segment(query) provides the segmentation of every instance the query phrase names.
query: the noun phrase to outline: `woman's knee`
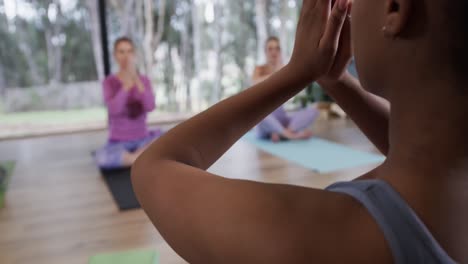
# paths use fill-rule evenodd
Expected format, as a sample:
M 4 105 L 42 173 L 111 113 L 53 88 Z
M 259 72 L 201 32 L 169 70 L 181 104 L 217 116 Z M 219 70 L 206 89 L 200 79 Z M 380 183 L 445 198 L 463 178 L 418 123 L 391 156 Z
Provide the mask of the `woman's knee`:
M 115 148 L 113 149 L 107 149 L 103 148 L 103 149 L 97 151 L 94 156 L 95 160 L 95 161 L 100 168 L 117 168 L 122 166 L 123 162 L 123 151 L 120 149 Z

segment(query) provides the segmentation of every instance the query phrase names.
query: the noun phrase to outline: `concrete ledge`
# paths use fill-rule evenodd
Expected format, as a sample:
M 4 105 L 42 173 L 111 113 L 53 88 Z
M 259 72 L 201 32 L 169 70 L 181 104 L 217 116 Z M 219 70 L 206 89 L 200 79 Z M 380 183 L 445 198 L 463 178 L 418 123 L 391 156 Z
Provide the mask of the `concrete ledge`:
M 43 137 L 47 136 L 68 134 L 107 130 L 107 123 L 101 121 L 97 122 L 86 122 L 62 125 L 34 124 L 4 125 L 0 125 L 0 141 L 18 139 L 37 137 Z M 149 125 L 153 126 L 174 124 L 182 122 L 188 119 L 194 115 L 193 113 L 167 113 L 149 117 L 148 122 Z

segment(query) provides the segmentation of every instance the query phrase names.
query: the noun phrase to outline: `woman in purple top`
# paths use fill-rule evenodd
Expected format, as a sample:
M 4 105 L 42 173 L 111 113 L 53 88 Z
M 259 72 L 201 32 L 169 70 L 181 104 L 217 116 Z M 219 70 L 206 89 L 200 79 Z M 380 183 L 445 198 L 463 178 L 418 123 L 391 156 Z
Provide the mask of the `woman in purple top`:
M 147 145 L 157 137 L 159 133 L 149 131 L 146 123 L 147 113 L 155 110 L 155 99 L 149 79 L 145 76 L 139 75 L 136 68 L 134 44 L 130 38 L 123 37 L 116 40 L 114 47 L 114 57 L 119 66 L 119 71 L 115 74 L 108 76 L 103 83 L 103 91 L 105 104 L 108 110 L 109 130 L 109 139 L 107 144 L 96 153 L 96 160 L 100 168 L 109 169 L 131 166 Z
M 318 116 L 319 113 L 317 109 L 311 107 L 289 114 L 285 110 L 283 106 L 281 106 L 263 120 L 257 125 L 256 130 L 258 137 L 271 140 L 276 143 L 282 139 L 293 140 L 301 140 L 308 139 L 312 136 L 312 132 L 308 129 L 314 122 Z M 266 42 L 265 49 L 267 60 L 267 64 L 261 66 L 257 66 L 253 75 L 253 83 L 256 84 L 264 81 L 283 67 L 280 42 L 277 37 L 269 37 Z

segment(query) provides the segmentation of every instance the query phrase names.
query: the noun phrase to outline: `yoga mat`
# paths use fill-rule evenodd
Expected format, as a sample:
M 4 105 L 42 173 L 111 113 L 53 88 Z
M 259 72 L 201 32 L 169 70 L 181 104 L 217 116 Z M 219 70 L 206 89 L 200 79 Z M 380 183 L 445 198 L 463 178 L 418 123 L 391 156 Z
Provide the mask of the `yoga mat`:
M 242 138 L 258 148 L 266 152 L 319 173 L 326 173 L 382 162 L 385 160 L 385 156 L 359 151 L 342 145 L 318 138 L 314 138 L 303 141 L 285 141 L 274 143 L 268 140 L 258 139 L 254 132 L 250 132 Z
M 118 253 L 108 254 L 101 254 L 94 256 L 90 258 L 89 264 L 157 264 L 159 263 L 158 259 L 158 255 L 156 251 L 148 250 L 139 250 L 135 251 L 130 251 Z
M 5 162 L 0 162 L 0 208 L 3 208 L 5 200 L 5 196 L 7 188 L 9 183 L 15 166 L 15 162 L 9 161 L 3 161 Z
M 137 199 L 133 190 L 130 176 L 131 172 L 130 168 L 123 168 L 121 169 L 115 169 L 109 170 L 101 169 L 101 172 L 109 189 L 111 192 L 120 210 L 125 210 L 141 208 Z

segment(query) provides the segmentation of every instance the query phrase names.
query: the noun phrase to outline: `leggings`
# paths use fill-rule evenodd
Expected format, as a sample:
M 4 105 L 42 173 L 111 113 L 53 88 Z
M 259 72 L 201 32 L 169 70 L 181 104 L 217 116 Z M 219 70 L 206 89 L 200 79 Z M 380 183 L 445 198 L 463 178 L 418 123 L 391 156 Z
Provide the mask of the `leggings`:
M 288 115 L 284 109 L 281 107 L 271 114 L 258 124 L 256 128 L 258 137 L 263 138 L 268 138 L 274 133 L 280 134 L 284 133 L 284 129 L 288 129 L 294 132 L 300 132 L 312 125 L 319 115 L 319 111 L 315 108 L 311 107 L 292 113 Z
M 154 140 L 161 136 L 161 131 L 156 131 L 150 133 L 147 137 L 140 139 L 129 141 L 119 141 L 109 140 L 107 144 L 95 152 L 94 159 L 98 166 L 103 169 L 117 169 L 123 167 L 123 158 L 124 154 L 129 152 L 131 153 L 136 151 L 151 144 Z

